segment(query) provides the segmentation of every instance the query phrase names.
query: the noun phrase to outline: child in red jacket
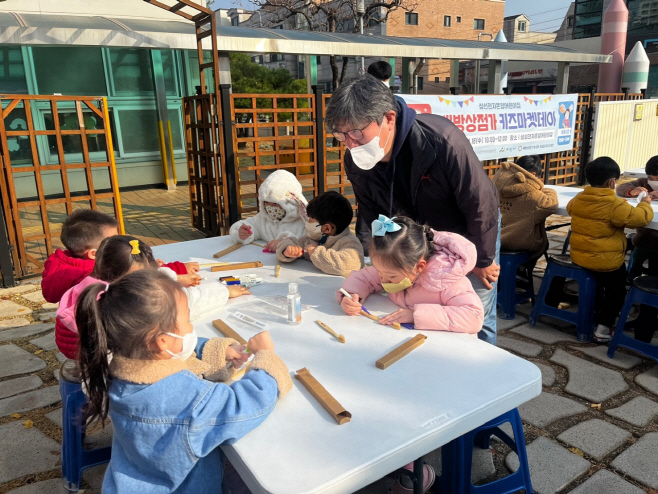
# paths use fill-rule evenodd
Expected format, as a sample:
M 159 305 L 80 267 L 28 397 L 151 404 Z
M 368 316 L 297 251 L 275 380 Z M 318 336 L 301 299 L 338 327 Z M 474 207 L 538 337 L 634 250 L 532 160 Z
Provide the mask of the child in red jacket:
M 89 209 L 81 209 L 73 212 L 67 217 L 62 226 L 61 240 L 67 250 L 58 249 L 46 260 L 42 277 L 42 294 L 47 301 L 53 303 L 59 303 L 64 293 L 88 276 L 94 268 L 97 250 L 104 239 L 118 234 L 118 222 L 112 217 L 98 211 Z M 175 262 L 163 265 L 173 270 L 179 277 L 179 282 L 184 286 L 189 286 L 197 284 L 200 278 L 197 274 L 199 267 L 197 263 L 186 263 Z

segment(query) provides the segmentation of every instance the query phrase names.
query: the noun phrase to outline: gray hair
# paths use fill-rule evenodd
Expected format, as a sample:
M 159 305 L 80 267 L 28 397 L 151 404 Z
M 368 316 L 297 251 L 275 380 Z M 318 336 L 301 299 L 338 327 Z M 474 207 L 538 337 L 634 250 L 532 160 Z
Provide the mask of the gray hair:
M 389 88 L 379 80 L 367 74 L 342 83 L 332 95 L 326 111 L 326 123 L 330 130 L 344 126 L 350 126 L 354 128 L 361 128 L 368 125 L 375 120 L 380 126 L 384 115 L 391 110 L 397 112 L 396 101 Z

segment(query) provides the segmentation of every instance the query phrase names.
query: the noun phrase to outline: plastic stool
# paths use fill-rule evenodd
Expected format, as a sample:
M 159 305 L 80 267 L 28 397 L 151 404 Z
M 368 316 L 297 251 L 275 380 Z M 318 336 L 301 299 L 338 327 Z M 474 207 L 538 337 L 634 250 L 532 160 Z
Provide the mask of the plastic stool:
M 570 256 L 549 256 L 546 271 L 536 300 L 530 316 L 529 323 L 534 327 L 540 315 L 546 315 L 570 322 L 576 325 L 578 341 L 587 342 L 591 341 L 593 332 L 593 324 L 594 305 L 596 294 L 596 283 L 594 277 L 585 269 L 571 262 Z M 578 311 L 575 313 L 549 306 L 544 302 L 548 293 L 552 279 L 557 276 L 577 281 L 579 286 L 578 305 Z
M 503 494 L 516 492 L 522 489 L 528 494 L 533 494 L 522 423 L 517 408 L 506 413 L 450 442 L 442 447 L 442 474 L 440 478 L 441 492 L 452 493 L 487 494 Z M 473 451 L 476 443 L 485 447 L 489 447 L 489 439 L 492 434 L 502 440 L 519 456 L 519 468 L 513 473 L 504 478 L 479 486 L 472 485 L 472 469 Z M 512 425 L 514 439 L 508 436 L 499 426 L 508 422 Z
M 517 268 L 529 262 L 529 256 L 527 252 L 519 251 L 504 251 L 500 250 L 500 274 L 498 286 L 498 293 L 497 302 L 501 309 L 502 314 L 499 316 L 503 319 L 514 319 L 516 305 L 534 299 L 534 293 L 531 269 L 530 271 L 526 265 L 525 270 L 528 282 L 517 277 Z M 517 280 L 521 282 L 524 291 L 517 293 Z
M 65 489 L 71 492 L 78 492 L 83 469 L 109 462 L 111 454 L 111 447 L 88 450 L 83 447 L 83 440 L 85 433 L 85 428 L 81 423 L 82 409 L 87 402 L 87 398 L 82 389 L 78 364 L 75 360 L 67 360 L 62 365 L 60 372 L 60 392 L 62 400 L 62 428 L 63 432 L 62 451 L 62 464 L 63 480 Z
M 654 276 L 641 276 L 634 279 L 631 283 L 631 288 L 627 296 L 623 307 L 613 336 L 607 354 L 611 360 L 614 356 L 617 346 L 621 346 L 633 350 L 657 361 L 658 361 L 658 346 L 639 341 L 624 334 L 624 327 L 631 309 L 634 304 L 638 303 L 658 308 L 658 277 Z

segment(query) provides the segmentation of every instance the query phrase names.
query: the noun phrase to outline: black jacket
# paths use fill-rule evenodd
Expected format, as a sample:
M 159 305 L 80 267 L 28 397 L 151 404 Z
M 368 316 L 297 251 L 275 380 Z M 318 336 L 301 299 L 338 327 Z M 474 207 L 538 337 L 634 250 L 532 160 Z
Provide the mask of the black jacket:
M 497 191 L 462 131 L 446 118 L 430 114 L 410 115 L 411 110 L 403 103 L 398 103 L 398 114 L 394 147 L 390 163 L 380 162 L 372 170 L 361 170 L 354 164 L 348 151 L 345 155 L 345 169 L 354 191 L 358 204 L 356 234 L 366 250 L 371 238 L 371 223 L 380 213 L 391 217 L 397 214 L 409 216 L 421 224 L 427 224 L 436 230 L 454 232 L 464 236 L 475 244 L 478 254 L 477 267 L 487 267 L 495 260 L 495 250 L 498 228 L 498 215 L 499 203 Z

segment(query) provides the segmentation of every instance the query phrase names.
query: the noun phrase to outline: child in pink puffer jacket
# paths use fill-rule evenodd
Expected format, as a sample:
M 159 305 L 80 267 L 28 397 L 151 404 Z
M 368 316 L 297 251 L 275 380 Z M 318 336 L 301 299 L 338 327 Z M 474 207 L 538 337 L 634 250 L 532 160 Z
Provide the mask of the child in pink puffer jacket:
M 466 275 L 474 268 L 477 256 L 474 244 L 458 234 L 434 231 L 405 217 L 387 218 L 381 214 L 372 224 L 373 237 L 369 247 L 369 252 L 373 266 L 352 272 L 341 287 L 352 295 L 352 299 L 337 291 L 338 300 L 347 315 L 359 315 L 362 304 L 368 295 L 386 290 L 389 299 L 402 308 L 380 319 L 381 324 L 412 323 L 417 330 L 437 330 L 477 334 L 482 327 L 484 315 L 483 306 Z

